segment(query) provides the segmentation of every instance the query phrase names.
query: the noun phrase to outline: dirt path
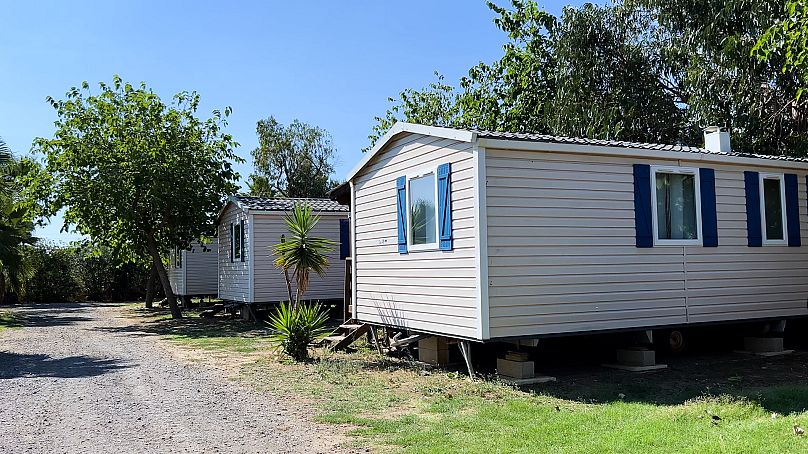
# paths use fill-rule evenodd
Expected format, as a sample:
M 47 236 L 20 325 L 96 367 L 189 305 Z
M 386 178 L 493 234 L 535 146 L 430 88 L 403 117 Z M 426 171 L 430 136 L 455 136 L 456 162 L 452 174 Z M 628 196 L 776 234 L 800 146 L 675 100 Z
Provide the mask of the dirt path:
M 279 399 L 265 394 L 258 394 L 211 371 L 176 361 L 149 336 L 115 329 L 131 322 L 120 317 L 120 309 L 112 305 L 70 305 L 25 307 L 16 309 L 25 319 L 26 327 L 0 332 L 0 452 L 94 453 L 221 452 L 289 453 L 344 452 L 336 445 L 344 441 L 330 428 L 308 421 L 299 408 L 291 408 Z

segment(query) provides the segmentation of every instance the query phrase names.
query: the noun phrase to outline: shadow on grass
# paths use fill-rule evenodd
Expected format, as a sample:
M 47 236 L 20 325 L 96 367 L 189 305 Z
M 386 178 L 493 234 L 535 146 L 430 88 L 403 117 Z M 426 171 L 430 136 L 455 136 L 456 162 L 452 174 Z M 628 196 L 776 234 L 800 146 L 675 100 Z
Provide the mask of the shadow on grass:
M 260 322 L 251 322 L 220 316 L 208 318 L 199 317 L 197 311 L 184 311 L 184 317 L 177 319 L 172 319 L 168 311 L 160 309 L 154 309 L 150 310 L 139 308 L 132 311 L 135 315 L 143 318 L 143 322 L 124 326 L 104 327 L 94 328 L 101 331 L 127 334 L 128 333 L 140 335 L 145 334 L 178 337 L 195 339 L 212 338 L 228 338 L 265 336 L 269 332 L 265 324 Z
M 98 376 L 106 373 L 125 368 L 129 366 L 115 360 L 96 358 L 85 356 L 74 356 L 62 358 L 56 358 L 43 354 L 23 354 L 0 352 L 0 379 L 48 377 L 67 378 L 76 378 Z
M 522 388 L 526 390 L 564 399 L 588 403 L 606 403 L 618 401 L 645 403 L 660 405 L 675 405 L 706 396 L 724 396 L 755 401 L 767 410 L 784 414 L 808 411 L 808 353 L 800 352 L 789 355 L 766 358 L 727 352 L 722 354 L 687 356 L 665 359 L 659 362 L 668 364 L 668 369 L 645 373 L 636 373 L 613 370 L 594 365 L 584 365 L 561 367 L 548 366 L 540 371 L 558 377 L 558 382 Z
M 783 356 L 766 358 L 727 352 L 720 353 L 689 355 L 664 359 L 659 362 L 668 364 L 668 369 L 646 373 L 634 373 L 604 368 L 592 358 L 573 364 L 549 361 L 536 363 L 537 372 L 558 377 L 556 382 L 517 387 L 527 395 L 534 393 L 560 399 L 590 404 L 607 404 L 617 402 L 649 404 L 660 406 L 680 405 L 695 399 L 721 396 L 726 398 L 755 402 L 768 411 L 786 415 L 808 411 L 808 352 L 799 352 Z M 394 373 L 402 370 L 422 374 L 458 373 L 465 376 L 464 367 L 437 368 L 417 362 L 370 355 L 352 357 L 321 358 L 316 365 L 320 371 L 332 376 L 361 374 L 368 372 Z M 493 370 L 482 369 L 484 380 L 493 380 Z

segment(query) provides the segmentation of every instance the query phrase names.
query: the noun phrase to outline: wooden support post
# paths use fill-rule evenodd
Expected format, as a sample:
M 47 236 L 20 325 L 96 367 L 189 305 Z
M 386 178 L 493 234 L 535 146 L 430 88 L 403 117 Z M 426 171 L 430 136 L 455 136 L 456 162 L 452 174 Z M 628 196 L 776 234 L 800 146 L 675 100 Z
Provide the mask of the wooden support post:
M 368 333 L 372 340 L 372 341 L 380 355 L 383 355 L 383 351 L 376 330 L 377 329 L 373 326 L 372 325 Z
M 462 355 L 466 364 L 470 378 L 474 379 L 474 371 L 473 366 L 471 360 L 471 347 L 470 341 L 465 340 L 461 340 L 458 344 Z

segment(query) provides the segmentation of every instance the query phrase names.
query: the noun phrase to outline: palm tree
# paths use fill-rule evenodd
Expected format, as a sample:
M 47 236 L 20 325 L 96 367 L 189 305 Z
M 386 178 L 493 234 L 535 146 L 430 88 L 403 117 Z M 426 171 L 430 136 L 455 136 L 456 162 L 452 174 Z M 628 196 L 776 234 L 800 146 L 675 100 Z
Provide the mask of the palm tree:
M 275 265 L 283 270 L 285 275 L 290 302 L 295 305 L 301 301 L 309 285 L 309 278 L 311 271 L 322 277 L 329 263 L 326 253 L 334 250 L 331 246 L 337 243 L 325 238 L 312 236 L 311 233 L 321 218 L 313 214 L 310 205 L 296 203 L 292 211 L 284 216 L 284 220 L 288 228 L 290 235 L 274 246 L 273 251 L 276 256 Z M 294 297 L 291 290 L 290 269 L 293 275 L 296 286 L 296 293 Z
M 37 240 L 32 234 L 34 226 L 26 209 L 17 206 L 18 188 L 15 184 L 14 177 L 18 172 L 25 171 L 20 165 L 20 161 L 15 160 L 8 146 L 0 138 L 0 302 L 4 299 L 6 292 L 10 290 L 18 294 L 22 293 L 24 280 L 32 274 L 30 263 L 24 258 L 24 245 L 34 245 Z

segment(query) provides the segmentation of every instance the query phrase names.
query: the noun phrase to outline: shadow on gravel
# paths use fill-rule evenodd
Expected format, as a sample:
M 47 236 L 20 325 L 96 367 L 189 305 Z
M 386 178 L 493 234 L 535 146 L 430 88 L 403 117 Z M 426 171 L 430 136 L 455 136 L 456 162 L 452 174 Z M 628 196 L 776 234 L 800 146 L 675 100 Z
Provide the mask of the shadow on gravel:
M 46 327 L 69 326 L 81 322 L 91 321 L 92 317 L 84 315 L 99 306 L 116 305 L 107 303 L 75 302 L 73 303 L 29 304 L 24 304 L 5 306 L 3 308 L 12 309 L 14 314 L 18 317 L 21 326 L 28 327 Z
M 77 356 L 61 358 L 53 358 L 47 355 L 39 354 L 34 355 L 0 352 L 0 379 L 47 377 L 66 378 L 76 378 L 97 376 L 117 370 L 129 367 L 119 361 L 81 356 Z

